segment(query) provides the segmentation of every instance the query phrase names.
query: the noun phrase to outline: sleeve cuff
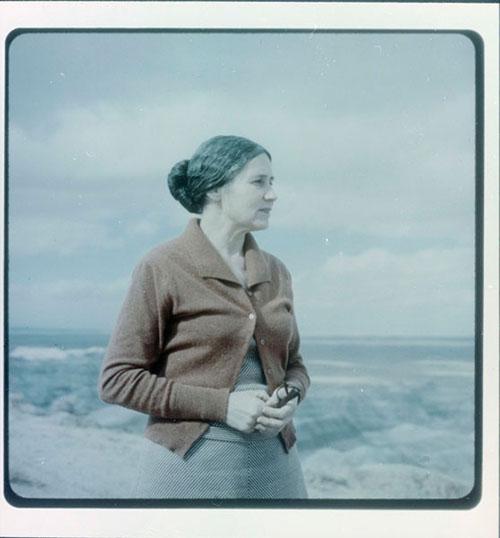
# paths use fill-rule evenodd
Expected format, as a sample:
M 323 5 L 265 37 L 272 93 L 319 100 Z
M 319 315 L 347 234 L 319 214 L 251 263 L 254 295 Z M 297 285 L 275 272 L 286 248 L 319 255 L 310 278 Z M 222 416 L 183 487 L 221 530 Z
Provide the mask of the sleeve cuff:
M 296 377 L 290 377 L 292 376 L 288 377 L 285 377 L 285 380 L 288 385 L 296 387 L 300 392 L 299 403 L 303 401 L 306 395 L 308 384 L 303 383 L 302 380 L 301 380 Z

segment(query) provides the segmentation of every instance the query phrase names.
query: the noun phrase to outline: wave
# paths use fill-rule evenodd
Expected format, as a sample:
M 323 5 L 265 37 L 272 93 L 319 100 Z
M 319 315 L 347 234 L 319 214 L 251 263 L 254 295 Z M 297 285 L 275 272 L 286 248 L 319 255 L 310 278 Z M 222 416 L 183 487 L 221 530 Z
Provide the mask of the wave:
M 58 347 L 44 347 L 22 346 L 18 346 L 9 353 L 11 358 L 28 360 L 32 361 L 45 360 L 63 360 L 75 358 L 84 358 L 90 356 L 104 354 L 106 347 L 94 346 L 83 348 L 78 348 L 62 349 Z

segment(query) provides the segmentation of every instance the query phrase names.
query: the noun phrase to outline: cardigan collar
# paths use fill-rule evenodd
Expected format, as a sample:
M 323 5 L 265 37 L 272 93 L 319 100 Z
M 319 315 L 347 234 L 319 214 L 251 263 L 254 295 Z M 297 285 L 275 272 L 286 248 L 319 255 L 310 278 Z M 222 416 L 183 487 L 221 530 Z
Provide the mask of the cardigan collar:
M 200 224 L 200 219 L 193 218 L 189 221 L 188 225 L 181 238 L 201 276 L 205 278 L 214 278 L 241 284 L 231 270 L 229 266 L 201 229 Z M 247 285 L 249 288 L 257 284 L 271 280 L 271 272 L 262 252 L 251 234 L 247 233 L 244 240 L 243 251 L 247 276 Z

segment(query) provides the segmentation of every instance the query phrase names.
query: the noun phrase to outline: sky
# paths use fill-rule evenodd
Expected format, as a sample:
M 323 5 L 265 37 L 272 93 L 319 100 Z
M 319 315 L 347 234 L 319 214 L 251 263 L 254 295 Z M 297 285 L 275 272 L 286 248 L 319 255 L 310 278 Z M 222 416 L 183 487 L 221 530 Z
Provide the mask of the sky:
M 260 246 L 282 259 L 292 273 L 298 326 L 303 336 L 472 336 L 474 332 L 475 51 L 471 40 L 457 33 L 365 33 L 275 32 L 53 33 L 22 33 L 11 42 L 8 54 L 9 323 L 17 327 L 97 330 L 106 333 L 112 329 L 136 262 L 150 249 L 181 234 L 191 216 L 169 195 L 165 181 L 172 164 L 191 156 L 201 142 L 217 134 L 240 134 L 261 143 L 272 155 L 277 198 L 268 229 L 254 234 Z

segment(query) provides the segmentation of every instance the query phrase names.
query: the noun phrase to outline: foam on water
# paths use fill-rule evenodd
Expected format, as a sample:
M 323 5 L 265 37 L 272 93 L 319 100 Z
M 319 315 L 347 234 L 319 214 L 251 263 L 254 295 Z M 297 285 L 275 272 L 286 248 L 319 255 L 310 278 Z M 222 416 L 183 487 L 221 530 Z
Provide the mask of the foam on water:
M 63 349 L 56 347 L 52 347 L 20 346 L 16 346 L 10 353 L 10 357 L 17 359 L 21 359 L 33 361 L 42 360 L 63 360 L 75 358 L 81 358 L 89 356 L 104 354 L 106 348 L 98 346 L 94 346 L 81 349 L 77 348 L 73 349 Z

